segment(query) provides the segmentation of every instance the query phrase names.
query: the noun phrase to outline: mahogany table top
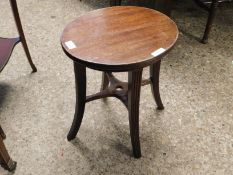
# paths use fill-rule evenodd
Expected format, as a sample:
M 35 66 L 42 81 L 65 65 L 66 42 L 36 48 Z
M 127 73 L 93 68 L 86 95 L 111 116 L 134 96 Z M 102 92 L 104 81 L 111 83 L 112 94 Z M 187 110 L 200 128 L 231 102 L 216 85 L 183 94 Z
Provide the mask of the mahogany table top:
M 75 20 L 67 25 L 62 34 L 61 39 L 61 43 L 64 50 L 67 55 L 74 60 L 89 67 L 100 70 L 119 71 L 124 71 L 144 67 L 156 61 L 157 61 L 171 49 L 175 43 L 178 37 L 178 30 L 176 24 L 167 16 L 157 11 L 143 7 L 129 6 L 117 6 L 115 7 L 111 7 L 95 10 L 85 14 L 79 17 Z

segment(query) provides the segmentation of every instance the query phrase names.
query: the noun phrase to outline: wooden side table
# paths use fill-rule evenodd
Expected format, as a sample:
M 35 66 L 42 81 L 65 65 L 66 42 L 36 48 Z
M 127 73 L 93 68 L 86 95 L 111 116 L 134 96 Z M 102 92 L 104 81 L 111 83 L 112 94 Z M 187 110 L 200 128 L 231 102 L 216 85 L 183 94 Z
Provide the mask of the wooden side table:
M 67 137 L 70 140 L 74 139 L 80 127 L 82 120 L 86 103 L 98 99 L 108 97 L 115 97 L 121 100 L 128 110 L 129 114 L 130 133 L 134 157 L 137 158 L 141 157 L 141 153 L 139 137 L 139 109 L 140 91 L 141 85 L 151 84 L 155 100 L 159 110 L 164 108 L 160 97 L 159 88 L 159 75 L 161 58 L 171 50 L 175 43 L 178 37 L 178 30 L 176 24 L 167 16 L 157 11 L 148 8 L 129 6 L 117 6 L 96 10 L 81 16 L 66 26 L 61 37 L 61 42 L 63 50 L 74 62 L 74 67 L 76 86 L 76 106 L 74 118 L 71 128 Z M 97 70 L 103 71 L 103 82 L 100 92 L 86 97 L 86 67 Z M 113 72 L 124 72 L 128 71 L 128 82 L 123 82 L 114 77 Z M 146 80 L 142 80 L 142 71 L 145 66 L 150 66 L 150 78 Z

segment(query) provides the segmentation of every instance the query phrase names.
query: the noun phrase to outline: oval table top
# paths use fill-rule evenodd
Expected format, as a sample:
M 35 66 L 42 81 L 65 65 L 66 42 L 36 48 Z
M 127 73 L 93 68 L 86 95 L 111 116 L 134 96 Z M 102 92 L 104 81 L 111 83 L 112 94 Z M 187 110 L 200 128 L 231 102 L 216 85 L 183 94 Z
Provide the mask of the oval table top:
M 130 6 L 117 6 L 95 10 L 85 14 L 79 17 L 75 20 L 67 25 L 62 34 L 61 38 L 61 42 L 63 49 L 67 55 L 75 61 L 94 69 L 106 71 L 124 71 L 141 68 L 149 65 L 157 61 L 170 50 L 175 43 L 178 37 L 178 30 L 176 24 L 167 16 L 155 10 L 142 7 Z

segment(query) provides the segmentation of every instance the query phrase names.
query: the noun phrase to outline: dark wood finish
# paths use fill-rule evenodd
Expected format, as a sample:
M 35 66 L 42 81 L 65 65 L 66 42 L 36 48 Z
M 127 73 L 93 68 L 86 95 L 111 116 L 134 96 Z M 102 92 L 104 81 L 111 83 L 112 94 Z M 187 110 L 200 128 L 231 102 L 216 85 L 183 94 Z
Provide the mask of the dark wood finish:
M 73 122 L 69 133 L 67 137 L 69 141 L 75 138 L 78 132 L 81 125 L 82 119 L 84 114 L 85 104 L 94 100 L 109 97 L 115 97 L 121 100 L 124 105 L 125 105 L 129 112 L 129 119 L 131 140 L 133 149 L 133 153 L 135 158 L 141 158 L 141 153 L 139 137 L 139 114 L 140 92 L 140 87 L 151 83 L 152 91 L 159 110 L 164 109 L 162 102 L 160 98 L 159 87 L 159 80 L 160 60 L 151 66 L 151 78 L 144 80 L 142 80 L 142 69 L 130 71 L 128 78 L 128 82 L 123 82 L 119 80 L 114 76 L 112 72 L 103 72 L 102 77 L 103 81 L 102 82 L 101 91 L 97 93 L 92 95 L 86 96 L 86 68 L 78 63 L 74 63 L 75 70 L 74 68 L 76 83 L 76 108 Z
M 37 70 L 33 62 L 32 61 L 31 57 L 27 44 L 25 36 L 23 30 L 19 14 L 17 5 L 16 0 L 10 0 L 10 2 L 13 14 L 18 31 L 19 35 L 19 38 L 0 38 L 0 73 L 6 65 L 14 48 L 14 47 L 17 43 L 22 42 L 23 47 L 27 57 L 29 63 L 32 69 L 32 72 L 36 72 Z
M 5 140 L 6 136 L 2 128 L 1 127 L 0 125 L 0 162 L 1 166 L 7 170 L 11 171 L 11 172 L 15 170 L 17 163 L 15 162 L 11 159 L 5 146 L 3 140 L 4 138 Z
M 128 105 L 128 100 L 127 96 L 128 92 L 128 84 L 127 82 L 123 82 L 117 79 L 111 72 L 107 72 L 106 75 L 107 80 L 105 80 L 109 82 L 107 87 L 102 91 L 93 95 L 87 96 L 86 101 L 87 102 L 88 102 L 102 98 L 111 97 L 115 97 L 122 101 L 125 106 L 127 107 Z
M 130 133 L 133 150 L 133 153 L 135 158 L 139 158 L 141 157 L 141 153 L 139 135 L 139 112 L 140 94 L 141 85 L 142 73 L 142 69 L 138 70 L 130 71 L 128 75 L 128 82 L 129 80 L 128 89 L 128 107 L 129 115 Z
M 75 81 L 76 89 L 76 104 L 74 118 L 71 128 L 68 134 L 67 138 L 69 141 L 75 138 L 80 128 L 84 113 L 85 108 L 86 96 L 86 67 L 78 63 L 74 62 Z
M 178 36 L 178 30 L 176 24 L 169 18 L 163 14 L 154 10 L 141 7 L 123 6 L 116 6 L 97 10 L 90 12 L 80 17 L 68 25 L 63 32 L 61 39 L 61 43 L 66 54 L 75 61 L 94 69 L 106 71 L 129 71 L 129 70 L 142 68 L 156 62 L 172 48 Z M 165 49 L 164 53 L 154 57 L 151 53 L 161 48 Z M 65 43 L 71 40 L 77 47 L 73 49 L 68 48 Z
M 82 16 L 68 25 L 63 32 L 61 39 L 62 48 L 67 55 L 74 61 L 75 69 L 74 68 L 76 83 L 76 108 L 73 122 L 68 136 L 68 140 L 74 139 L 80 127 L 84 113 L 85 103 L 102 98 L 111 97 L 117 97 L 128 109 L 129 115 L 130 133 L 134 157 L 137 158 L 141 157 L 141 153 L 139 137 L 139 112 L 140 92 L 141 86 L 151 84 L 155 99 L 159 109 L 163 109 L 163 105 L 160 98 L 159 87 L 159 83 L 160 61 L 162 57 L 168 53 L 176 42 L 178 35 L 178 30 L 175 23 L 166 16 L 156 11 L 147 8 L 127 6 L 123 7 L 118 6 L 94 11 Z M 103 71 L 102 76 L 102 85 L 100 91 L 95 94 L 86 96 L 86 67 Z M 113 72 L 123 72 L 128 71 L 128 82 L 124 82 L 119 80 L 114 76 Z M 151 66 L 150 78 L 142 80 L 142 71 L 144 66 Z M 155 55 L 150 53 L 161 48 L 165 48 L 162 52 Z M 72 44 L 67 46 L 67 42 Z
M 10 0 L 11 6 L 14 16 L 14 17 L 18 31 L 19 35 L 20 35 L 20 39 L 22 43 L 24 50 L 28 59 L 28 61 L 32 69 L 32 72 L 36 72 L 37 70 L 37 69 L 34 64 L 31 58 L 31 57 L 27 44 L 25 36 L 23 30 L 20 18 L 18 11 L 16 0 Z
M 102 75 L 102 82 L 101 89 L 99 90 L 104 90 L 108 87 L 109 83 L 108 76 L 106 72 L 103 72 Z
M 68 140 L 74 139 L 81 125 L 82 120 L 84 112 L 85 103 L 102 98 L 111 97 L 115 97 L 121 100 L 124 105 L 125 105 L 129 112 L 130 133 L 131 137 L 132 144 L 134 156 L 137 158 L 141 157 L 140 145 L 139 136 L 139 110 L 140 92 L 140 88 L 142 84 L 142 69 L 138 70 L 130 71 L 129 74 L 129 83 L 118 80 L 111 72 L 107 72 L 103 73 L 104 79 L 103 83 L 105 84 L 105 88 L 100 91 L 100 92 L 93 95 L 85 96 L 86 92 L 84 92 L 86 87 L 85 78 L 84 80 L 85 75 L 83 75 L 84 71 L 84 66 L 74 62 L 76 69 L 75 67 L 76 86 L 76 96 L 77 94 L 76 101 L 76 110 L 72 126 L 68 135 Z M 149 80 L 145 80 L 146 83 Z M 86 97 L 86 100 L 83 99 Z
M 28 47 L 26 41 L 22 27 L 21 21 L 20 18 L 18 11 L 16 0 L 10 0 L 10 2 L 12 10 L 16 25 L 18 30 L 19 36 L 18 38 L 1 38 L 0 36 L 0 72 L 2 71 L 8 62 L 15 46 L 17 44 L 21 41 L 25 52 L 28 59 L 28 61 L 32 69 L 32 72 L 36 72 L 37 70 L 35 66 L 32 61 Z M 16 162 L 12 161 L 7 151 L 3 141 L 6 137 L 6 136 L 0 125 L 0 162 L 2 166 L 6 169 L 10 171 L 14 171 L 16 167 Z
M 165 109 L 164 108 L 160 95 L 159 88 L 159 82 L 160 66 L 161 62 L 159 59 L 159 61 L 150 66 L 150 72 L 151 86 L 152 92 L 156 103 L 158 107 L 156 108 L 160 110 L 161 110 Z

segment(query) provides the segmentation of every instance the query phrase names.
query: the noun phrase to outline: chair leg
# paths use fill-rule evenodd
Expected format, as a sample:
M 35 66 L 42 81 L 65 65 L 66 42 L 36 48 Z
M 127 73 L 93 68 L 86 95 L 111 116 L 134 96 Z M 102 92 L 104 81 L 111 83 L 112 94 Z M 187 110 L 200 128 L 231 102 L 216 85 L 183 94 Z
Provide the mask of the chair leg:
M 32 69 L 32 72 L 37 72 L 37 68 L 35 66 L 33 62 L 28 48 L 25 37 L 21 35 L 21 41 L 25 52 L 28 59 L 28 61 Z
M 212 2 L 211 6 L 209 10 L 209 14 L 205 30 L 204 35 L 201 41 L 204 45 L 205 44 L 208 42 L 208 37 L 211 30 L 214 19 L 218 5 L 219 4 L 218 0 L 212 0 Z
M 84 113 L 86 100 L 86 67 L 82 65 L 75 62 L 74 63 L 75 82 L 76 86 L 76 105 L 74 117 L 72 125 L 68 134 L 67 138 L 69 141 L 75 138 L 78 132 L 81 125 Z
M 133 147 L 133 153 L 135 158 L 140 158 L 141 156 L 140 142 L 139 135 L 139 112 L 140 94 L 141 85 L 142 75 L 142 69 L 140 70 L 136 70 L 129 72 L 128 79 L 128 103 L 129 119 L 130 131 L 132 147 Z
M 0 125 L 1 130 L 0 141 L 0 162 L 3 167 L 4 168 L 8 170 L 9 171 L 14 171 L 16 167 L 17 163 L 16 165 L 16 162 L 12 161 L 12 160 L 9 155 L 4 144 L 3 140 L 5 137 L 5 135 Z M 4 137 L 1 136 L 3 135 Z
M 34 64 L 31 58 L 31 57 L 27 44 L 25 36 L 23 30 L 20 18 L 18 11 L 18 9 L 17 5 L 16 0 L 10 0 L 11 6 L 13 13 L 14 17 L 17 27 L 20 37 L 20 39 L 22 43 L 24 50 L 28 59 L 28 61 L 32 69 L 32 72 L 37 72 L 37 69 Z
M 160 95 L 159 88 L 159 80 L 160 70 L 161 60 L 159 60 L 159 61 L 150 66 L 150 72 L 151 86 L 152 92 L 156 103 L 158 107 L 156 108 L 159 110 L 163 110 L 164 108 Z

